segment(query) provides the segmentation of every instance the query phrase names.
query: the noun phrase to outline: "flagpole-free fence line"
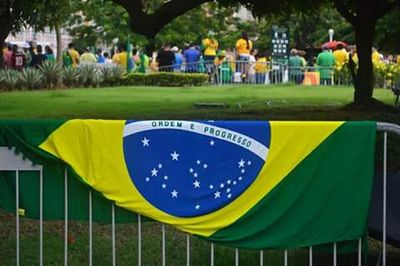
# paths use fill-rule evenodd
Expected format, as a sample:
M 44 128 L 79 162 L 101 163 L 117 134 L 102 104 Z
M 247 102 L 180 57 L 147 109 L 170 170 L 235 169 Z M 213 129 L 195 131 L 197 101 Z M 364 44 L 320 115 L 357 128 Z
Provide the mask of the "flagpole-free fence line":
M 5 147 L 0 147 L 0 171 L 11 171 L 15 173 L 15 203 L 16 247 L 16 265 L 20 265 L 21 261 L 20 244 L 20 216 L 21 214 L 19 197 L 20 193 L 20 173 L 26 171 L 34 171 L 39 173 L 39 237 L 40 241 L 39 248 L 39 265 L 43 266 L 44 260 L 43 245 L 44 241 L 43 228 L 43 193 L 43 167 L 39 165 L 35 165 L 28 161 L 23 159 L 21 155 L 17 155 L 11 150 Z M 379 132 L 383 132 L 383 202 L 382 209 L 383 213 L 382 228 L 383 235 L 382 242 L 382 266 L 387 266 L 386 252 L 387 202 L 387 138 L 388 132 L 400 135 L 400 126 L 387 123 L 378 123 L 377 128 Z M 66 168 L 64 171 L 64 265 L 68 265 L 68 223 L 69 219 L 68 210 L 68 199 L 69 195 L 68 186 L 68 172 Z M 88 190 L 88 199 L 89 241 L 88 250 L 89 260 L 89 265 L 93 265 L 93 198 L 92 191 Z M 111 206 L 111 219 L 112 233 L 111 237 L 112 257 L 112 265 L 117 265 L 116 242 L 116 220 L 115 205 L 112 201 Z M 142 222 L 141 215 L 137 214 L 137 234 L 138 248 L 137 253 L 138 259 L 137 264 L 142 266 Z M 161 226 L 162 242 L 161 252 L 162 256 L 162 266 L 167 265 L 166 227 L 163 223 Z M 189 234 L 186 235 L 186 264 L 191 266 L 191 238 Z M 210 265 L 215 266 L 215 243 L 210 243 Z M 358 253 L 357 260 L 359 266 L 362 266 L 362 240 L 358 239 Z M 337 266 L 337 242 L 333 243 L 333 265 Z M 309 265 L 313 266 L 313 246 L 308 247 L 308 257 Z M 240 253 L 239 249 L 234 249 L 235 263 L 236 266 L 240 266 Z M 259 265 L 264 266 L 264 251 L 260 249 L 259 256 Z M 289 262 L 289 257 L 288 250 L 284 250 L 284 265 L 287 266 Z

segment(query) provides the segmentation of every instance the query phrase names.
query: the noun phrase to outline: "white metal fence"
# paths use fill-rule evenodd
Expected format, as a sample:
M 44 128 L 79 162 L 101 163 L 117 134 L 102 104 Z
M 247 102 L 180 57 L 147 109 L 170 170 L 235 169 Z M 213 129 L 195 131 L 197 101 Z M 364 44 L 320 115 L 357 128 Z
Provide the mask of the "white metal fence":
M 16 185 L 15 190 L 15 202 L 16 206 L 15 215 L 15 224 L 16 230 L 15 234 L 16 242 L 15 250 L 16 258 L 16 265 L 20 265 L 20 227 L 19 198 L 20 188 L 19 183 L 20 177 L 20 173 L 26 171 L 35 171 L 39 173 L 39 232 L 40 236 L 39 255 L 39 265 L 43 265 L 44 261 L 43 242 L 44 244 L 43 225 L 43 167 L 39 165 L 35 165 L 28 161 L 23 159 L 23 155 L 17 155 L 11 150 L 5 147 L 0 147 L 0 171 L 11 171 L 15 172 Z M 387 187 L 387 140 L 388 132 L 394 133 L 400 136 L 400 126 L 386 123 L 378 123 L 378 131 L 383 133 L 383 204 L 382 209 L 383 213 L 382 230 L 383 234 L 382 245 L 382 265 L 387 266 L 386 253 L 386 235 Z M 72 194 L 68 189 L 68 172 L 65 168 L 64 175 L 64 207 L 64 265 L 69 265 L 68 256 L 68 234 L 69 222 L 68 212 L 69 208 L 68 203 L 68 199 Z M 93 217 L 92 192 L 88 190 L 88 198 L 89 212 L 88 216 L 89 232 L 88 257 L 89 265 L 93 266 Z M 111 236 L 112 258 L 112 265 L 116 265 L 117 261 L 116 248 L 116 231 L 115 206 L 111 201 L 111 226 L 112 232 Z M 137 265 L 143 265 L 142 256 L 142 217 L 137 214 L 137 242 L 138 248 L 137 253 Z M 166 233 L 166 227 L 162 223 L 161 232 L 162 245 L 160 251 L 162 260 L 161 262 L 163 266 L 167 264 Z M 186 265 L 192 265 L 191 255 L 192 253 L 191 240 L 191 236 L 186 234 Z M 332 243 L 332 254 L 333 266 L 338 266 L 338 248 L 337 243 Z M 357 258 L 359 266 L 363 265 L 362 254 L 362 239 L 358 239 L 358 251 Z M 212 242 L 210 245 L 210 260 L 207 264 L 215 266 L 215 246 Z M 314 265 L 313 259 L 314 255 L 313 247 L 308 247 L 308 263 L 310 266 Z M 266 265 L 264 259 L 264 250 L 259 250 L 259 266 Z M 240 249 L 234 249 L 235 261 L 235 266 L 239 265 Z M 283 250 L 284 262 L 284 266 L 289 266 L 288 250 Z

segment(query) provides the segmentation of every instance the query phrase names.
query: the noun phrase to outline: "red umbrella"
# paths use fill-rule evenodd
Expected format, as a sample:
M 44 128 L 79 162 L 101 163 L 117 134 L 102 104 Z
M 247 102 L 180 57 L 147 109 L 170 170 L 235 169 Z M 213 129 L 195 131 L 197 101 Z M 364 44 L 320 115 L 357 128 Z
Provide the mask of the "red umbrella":
M 340 44 L 344 46 L 345 48 L 346 46 L 347 48 L 348 44 L 342 41 L 329 41 L 331 42 L 327 42 L 323 44 L 322 44 L 321 48 L 323 49 L 325 48 L 329 49 L 333 49 L 338 48 L 336 47 Z

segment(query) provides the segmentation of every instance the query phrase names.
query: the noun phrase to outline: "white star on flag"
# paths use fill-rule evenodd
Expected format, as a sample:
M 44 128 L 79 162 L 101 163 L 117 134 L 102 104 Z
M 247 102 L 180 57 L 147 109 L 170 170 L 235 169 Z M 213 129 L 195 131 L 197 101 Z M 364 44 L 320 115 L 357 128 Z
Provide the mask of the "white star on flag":
M 210 142 L 210 146 L 214 146 L 215 143 L 212 139 Z
M 175 151 L 171 154 L 170 154 L 172 158 L 173 162 L 174 160 L 177 161 L 178 161 L 179 154 Z
M 145 136 L 143 140 L 140 141 L 143 143 L 143 147 L 147 147 L 145 146 L 149 147 L 149 143 L 150 139 L 147 139 Z
M 252 163 L 253 162 L 249 161 L 246 163 L 250 166 Z
M 220 192 L 218 191 L 214 193 L 215 199 L 220 198 Z
M 162 188 L 165 189 L 166 188 L 166 184 L 164 184 L 166 183 L 162 184 Z
M 202 161 L 198 160 L 196 161 L 197 165 L 200 165 L 201 162 Z
M 245 169 L 243 169 L 242 168 L 241 173 L 245 173 Z
M 145 182 L 147 182 L 151 181 L 150 180 L 149 176 L 148 178 L 147 176 L 145 180 L 147 181 Z
M 166 175 L 164 177 L 165 180 L 168 180 L 169 177 Z
M 193 184 L 195 188 L 200 188 L 200 183 L 197 179 Z
M 157 176 L 158 174 L 158 170 L 154 168 L 155 169 L 151 170 L 152 177 L 153 176 Z
M 193 173 L 194 171 L 193 167 L 192 169 L 191 167 L 189 170 L 190 173 Z
M 159 165 L 158 163 L 158 168 L 161 169 L 163 167 L 161 163 Z
M 209 165 L 205 164 L 203 166 L 204 169 L 208 168 L 208 166 Z
M 200 205 L 196 205 L 195 208 L 198 210 L 200 207 Z
M 240 168 L 244 167 L 245 163 L 246 162 L 242 159 L 237 163 L 239 164 L 239 168 Z
M 210 185 L 209 188 L 212 189 L 215 187 L 212 185 Z
M 174 190 L 171 192 L 172 198 L 177 198 L 178 196 L 178 192 L 175 190 Z

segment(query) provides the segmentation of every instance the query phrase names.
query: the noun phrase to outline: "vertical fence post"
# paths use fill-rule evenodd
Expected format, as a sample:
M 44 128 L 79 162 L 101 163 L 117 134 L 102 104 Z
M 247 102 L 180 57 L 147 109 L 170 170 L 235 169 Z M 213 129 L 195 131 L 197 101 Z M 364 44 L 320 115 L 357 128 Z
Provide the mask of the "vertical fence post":
M 116 266 L 116 236 L 115 219 L 115 205 L 112 201 L 112 265 L 115 266 Z
M 382 247 L 382 266 L 386 266 L 386 215 L 387 201 L 386 203 L 387 197 L 387 131 L 385 131 L 384 133 L 384 137 L 383 158 L 383 215 L 382 228 L 383 232 Z
M 285 249 L 284 254 L 284 265 L 287 266 L 288 266 L 288 251 L 289 250 Z
M 260 266 L 263 266 L 264 264 L 264 251 L 262 250 L 260 250 Z
M 138 266 L 141 266 L 142 265 L 141 252 L 141 241 L 142 243 L 141 236 L 141 216 L 142 215 L 138 214 Z
M 39 209 L 40 215 L 39 213 L 40 219 L 39 223 L 40 231 L 40 266 L 43 266 L 43 225 L 43 169 L 40 169 L 40 189 L 39 187 L 40 194 L 39 205 L 40 211 Z
M 16 265 L 19 266 L 20 262 L 20 230 L 19 211 L 19 172 L 20 171 L 16 170 L 16 189 L 15 193 L 16 197 L 16 211 L 15 216 L 16 214 Z
M 92 193 L 90 189 L 89 192 L 89 266 L 91 266 L 93 265 L 92 256 L 93 258 L 92 250 L 93 252 L 92 247 L 93 243 L 92 236 Z
M 190 236 L 188 233 L 186 236 L 186 256 L 187 266 L 190 266 Z
M 361 266 L 362 264 L 362 239 L 360 238 L 358 242 L 358 266 Z
M 162 224 L 162 266 L 166 266 L 166 241 L 165 228 L 165 224 Z
M 311 245 L 309 248 L 309 266 L 313 266 L 313 248 Z
M 337 243 L 335 242 L 333 246 L 333 265 L 336 266 L 337 266 Z
M 64 265 L 67 266 L 68 264 L 68 175 L 67 168 L 65 168 L 64 171 L 64 216 Z
M 235 250 L 235 266 L 239 266 L 239 250 L 237 247 Z
M 210 266 L 214 266 L 214 243 L 211 243 L 210 254 Z

